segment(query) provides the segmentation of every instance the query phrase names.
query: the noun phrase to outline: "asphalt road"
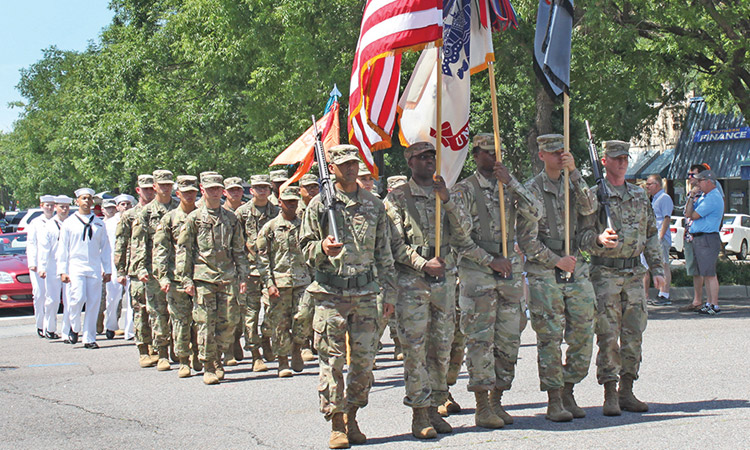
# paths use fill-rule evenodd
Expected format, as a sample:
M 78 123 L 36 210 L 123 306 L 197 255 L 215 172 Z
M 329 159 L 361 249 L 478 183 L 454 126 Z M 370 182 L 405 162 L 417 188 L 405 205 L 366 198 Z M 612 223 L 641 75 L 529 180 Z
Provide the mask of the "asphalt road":
M 204 386 L 199 376 L 178 380 L 176 370 L 165 372 L 139 368 L 135 346 L 119 338 L 111 341 L 99 337 L 100 350 L 88 350 L 37 338 L 31 318 L 0 310 L 0 404 L 4 413 L 0 423 L 0 448 L 238 448 L 326 448 L 330 428 L 317 411 L 317 365 L 310 362 L 304 372 L 289 379 L 276 379 L 274 362 L 270 372 L 255 374 L 247 360 L 227 370 L 227 379 L 219 386 Z M 473 396 L 466 390 L 467 376 L 464 371 L 452 392 L 465 411 L 448 419 L 456 431 L 433 441 L 418 441 L 410 436 L 410 410 L 402 404 L 403 384 L 401 364 L 390 360 L 390 341 L 380 354 L 369 406 L 359 414 L 361 428 L 368 437 L 366 448 L 559 448 L 678 448 L 682 449 L 747 448 L 750 423 L 750 300 L 723 304 L 723 313 L 715 318 L 674 312 L 675 307 L 652 308 L 646 333 L 641 378 L 634 387 L 637 395 L 651 405 L 647 414 L 624 413 L 619 417 L 605 417 L 601 414 L 602 388 L 595 382 L 593 362 L 589 376 L 576 388 L 576 396 L 588 417 L 561 425 L 544 420 L 546 396 L 539 391 L 534 332 L 528 327 L 524 332 L 515 385 L 503 398 L 517 422 L 501 430 L 490 431 L 473 427 Z

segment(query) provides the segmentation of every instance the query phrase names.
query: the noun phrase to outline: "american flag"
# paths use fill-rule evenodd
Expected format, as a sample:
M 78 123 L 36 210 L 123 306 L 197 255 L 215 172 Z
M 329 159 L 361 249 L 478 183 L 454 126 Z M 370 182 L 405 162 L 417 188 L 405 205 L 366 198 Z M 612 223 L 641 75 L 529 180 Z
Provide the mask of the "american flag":
M 390 147 L 396 112 L 397 101 L 400 85 L 401 52 L 408 50 L 419 50 L 432 43 L 440 42 L 442 35 L 442 0 L 368 0 L 365 7 L 353 65 L 350 88 L 348 130 L 350 144 L 358 147 L 363 160 L 373 174 L 377 175 L 371 151 Z

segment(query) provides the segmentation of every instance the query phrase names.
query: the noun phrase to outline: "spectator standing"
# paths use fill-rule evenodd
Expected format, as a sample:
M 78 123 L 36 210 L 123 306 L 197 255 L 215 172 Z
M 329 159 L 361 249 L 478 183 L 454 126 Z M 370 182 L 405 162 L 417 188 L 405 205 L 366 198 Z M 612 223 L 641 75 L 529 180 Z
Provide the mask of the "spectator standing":
M 671 305 L 669 290 L 671 282 L 671 273 L 669 261 L 669 252 L 672 243 L 671 234 L 669 230 L 671 215 L 674 208 L 674 204 L 672 198 L 663 190 L 663 182 L 661 176 L 656 174 L 648 176 L 646 184 L 646 189 L 652 200 L 651 204 L 655 214 L 660 246 L 662 255 L 665 280 L 664 284 L 658 295 L 658 299 L 653 303 L 656 305 Z
M 685 216 L 691 219 L 690 232 L 693 238 L 693 247 L 694 257 L 697 268 L 697 276 L 693 279 L 706 288 L 708 300 L 699 312 L 703 314 L 715 315 L 719 313 L 718 296 L 719 286 L 716 274 L 716 264 L 721 246 L 721 240 L 719 234 L 723 216 L 724 204 L 723 198 L 716 187 L 717 181 L 713 171 L 705 170 L 693 176 L 697 185 L 703 194 L 700 198 L 696 198 L 694 191 L 689 195 L 685 211 Z

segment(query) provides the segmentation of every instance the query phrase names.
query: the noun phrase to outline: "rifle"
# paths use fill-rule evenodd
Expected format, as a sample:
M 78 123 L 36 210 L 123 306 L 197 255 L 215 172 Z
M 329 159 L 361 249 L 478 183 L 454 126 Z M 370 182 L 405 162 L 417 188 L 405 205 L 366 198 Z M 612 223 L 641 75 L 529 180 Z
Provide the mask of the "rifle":
M 603 177 L 597 150 L 593 140 L 592 134 L 590 128 L 588 120 L 585 121 L 587 131 L 589 148 L 589 154 L 592 165 L 592 169 L 597 186 L 598 184 L 597 197 L 598 201 L 603 207 L 603 211 L 606 218 L 606 222 L 607 228 L 614 229 L 612 224 L 609 201 L 609 194 Z M 604 218 L 600 216 L 600 221 L 604 224 Z
M 340 243 L 339 235 L 336 223 L 334 212 L 337 208 L 334 185 L 331 179 L 321 138 L 321 134 L 318 130 L 315 116 L 313 114 L 312 119 L 315 138 L 314 148 L 315 158 L 318 163 L 320 193 L 322 202 L 328 212 L 329 229 L 333 235 L 336 243 Z

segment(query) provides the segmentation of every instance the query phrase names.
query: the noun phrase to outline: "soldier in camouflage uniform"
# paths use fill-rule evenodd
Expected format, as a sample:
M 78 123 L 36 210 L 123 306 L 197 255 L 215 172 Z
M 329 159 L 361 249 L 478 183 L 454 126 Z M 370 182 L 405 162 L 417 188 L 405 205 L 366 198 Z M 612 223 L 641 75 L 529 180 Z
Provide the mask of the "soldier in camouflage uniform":
M 437 433 L 450 433 L 453 429 L 436 411 L 447 399 L 448 388 L 446 378 L 454 329 L 456 271 L 456 258 L 453 252 L 470 253 L 479 249 L 462 226 L 468 219 L 458 205 L 453 201 L 442 177 L 435 176 L 436 162 L 435 146 L 428 142 L 418 142 L 405 149 L 404 154 L 412 174 L 409 182 L 392 190 L 384 201 L 389 215 L 393 219 L 399 234 L 401 244 L 394 253 L 400 291 L 395 303 L 398 332 L 404 351 L 405 404 L 413 409 L 412 434 L 419 439 L 435 438 Z M 441 199 L 441 246 L 436 250 L 436 197 Z M 438 249 L 440 257 L 435 256 Z
M 664 282 L 661 251 L 655 217 L 646 192 L 638 186 L 625 182 L 629 153 L 629 143 L 621 141 L 605 141 L 603 163 L 606 170 L 606 183 L 612 228 L 603 225 L 599 215 L 588 216 L 589 225 L 582 236 L 582 246 L 591 250 L 591 279 L 596 295 L 597 306 L 595 330 L 599 350 L 596 361 L 598 383 L 604 385 L 605 393 L 603 412 L 607 416 L 620 415 L 621 409 L 634 412 L 646 412 L 649 406 L 635 397 L 632 390 L 633 383 L 637 378 L 642 355 L 642 335 L 647 325 L 647 304 L 642 282 L 646 270 L 640 262 L 640 256 L 642 252 L 652 272 L 655 288 L 661 288 Z M 620 383 L 618 392 L 617 387 L 618 378 Z
M 314 311 L 314 303 L 311 296 L 305 291 L 302 298 L 299 303 L 298 308 L 293 320 L 299 327 L 302 333 L 307 337 L 302 344 L 301 355 L 303 361 L 311 361 L 315 359 L 312 344 L 313 337 L 312 322 Z M 298 202 L 297 216 L 303 221 L 305 212 L 309 203 L 319 192 L 319 186 L 317 176 L 313 174 L 304 174 L 299 182 L 300 186 L 299 190 L 302 201 Z M 314 274 L 314 270 L 308 266 L 311 276 L 311 278 Z
M 198 191 L 197 178 L 193 176 L 184 175 L 177 177 L 177 195 L 180 199 L 179 206 L 166 213 L 159 224 L 153 238 L 154 242 L 152 264 L 154 278 L 158 281 L 161 291 L 166 294 L 172 329 L 172 339 L 176 355 L 180 364 L 178 375 L 179 379 L 191 376 L 189 358 L 191 354 L 191 344 L 192 342 L 193 368 L 197 371 L 201 370 L 202 365 L 197 357 L 198 353 L 196 331 L 193 326 L 192 312 L 193 306 L 192 298 L 184 290 L 181 278 L 175 274 L 176 259 L 184 258 L 184 253 L 176 254 L 176 246 L 180 231 L 188 216 L 195 208 L 195 203 Z
M 530 220 L 524 216 L 519 217 L 517 229 L 518 244 L 527 258 L 525 266 L 529 283 L 529 306 L 532 326 L 537 334 L 538 366 L 541 391 L 547 391 L 549 398 L 546 419 L 559 422 L 585 417 L 585 411 L 574 402 L 573 387 L 587 375 L 592 355 L 595 307 L 593 288 L 590 281 L 588 264 L 582 258 L 576 238 L 584 218 L 595 213 L 598 203 L 576 168 L 572 154 L 564 151 L 564 136 L 557 134 L 550 134 L 537 137 L 539 157 L 544 163 L 545 169 L 524 185 L 544 207 L 538 220 Z M 565 257 L 565 206 L 564 183 L 561 173 L 564 167 L 568 169 L 570 178 L 570 255 Z M 557 283 L 555 268 L 573 275 L 573 283 Z M 561 348 L 563 338 L 568 345 L 563 365 Z
M 242 296 L 245 332 L 245 347 L 252 352 L 254 373 L 268 370 L 261 357 L 260 350 L 261 340 L 258 330 L 259 326 L 258 321 L 261 308 L 262 284 L 256 264 L 256 257 L 257 253 L 256 242 L 258 234 L 263 225 L 279 214 L 279 207 L 270 203 L 268 199 L 271 192 L 271 183 L 268 175 L 252 175 L 251 180 L 251 185 L 254 197 L 250 201 L 238 208 L 236 215 L 242 221 L 244 217 L 244 232 L 247 250 L 247 255 L 250 265 L 250 276 L 248 283 L 247 294 Z M 267 327 L 264 331 L 264 357 L 268 362 L 273 359 L 270 342 L 271 329 Z
M 237 286 L 237 279 L 246 280 L 249 267 L 241 228 L 235 215 L 221 207 L 221 196 L 223 192 L 223 177 L 219 175 L 207 175 L 201 181 L 201 190 L 204 200 L 203 205 L 188 216 L 178 238 L 176 253 L 184 252 L 184 257 L 176 260 L 175 274 L 182 278 L 182 288 L 193 297 L 193 318 L 198 328 L 199 357 L 204 367 L 204 384 L 218 384 L 224 377 L 221 355 L 229 350 L 233 342 L 233 330 L 228 318 L 229 305 L 237 302 L 237 291 L 244 293 L 248 284 L 243 281 Z
M 244 329 L 244 316 L 243 311 L 244 307 L 244 303 L 240 303 L 239 295 L 236 309 L 233 303 L 228 311 L 228 317 L 234 329 L 234 340 L 230 352 L 224 356 L 224 366 L 236 366 L 244 357 L 240 340 Z M 242 177 L 229 177 L 224 180 L 224 193 L 225 200 L 223 207 L 236 215 L 237 210 L 243 205 L 243 201 L 244 190 Z M 244 222 L 241 221 L 243 232 L 244 237 Z M 238 282 L 243 281 L 247 280 L 238 280 Z
M 138 279 L 133 262 L 133 256 L 137 250 L 135 241 L 131 239 L 132 235 L 132 225 L 135 218 L 146 205 L 154 199 L 155 195 L 153 175 L 147 174 L 138 176 L 136 191 L 139 197 L 139 201 L 137 205 L 121 214 L 121 219 L 117 226 L 114 253 L 115 267 L 117 271 L 117 281 L 124 286 L 129 285 L 130 294 L 133 316 L 136 345 L 139 351 L 139 364 L 143 368 L 156 366 L 158 358 L 152 358 L 149 353 L 149 347 L 152 343 L 152 332 L 148 312 L 146 307 L 145 284 Z
M 320 409 L 327 419 L 332 421 L 332 431 L 329 442 L 330 448 L 346 448 L 351 444 L 365 443 L 366 437 L 359 429 L 356 419 L 357 410 L 367 405 L 369 392 L 372 382 L 372 365 L 375 354 L 378 325 L 376 298 L 380 283 L 394 284 L 393 258 L 390 250 L 388 222 L 383 204 L 379 199 L 356 184 L 359 157 L 357 148 L 350 145 L 337 145 L 328 151 L 332 163 L 328 166 L 336 176 L 335 199 L 342 207 L 334 213 L 341 242 L 336 242 L 329 225 L 327 212 L 319 195 L 312 200 L 305 215 L 300 241 L 308 265 L 315 268 L 315 279 L 307 289 L 316 303 L 313 326 L 320 363 Z M 346 337 L 348 331 L 351 363 L 348 368 L 348 377 L 345 390 L 343 371 L 346 360 Z M 392 311 L 392 305 L 386 305 L 386 312 Z
M 272 184 L 272 191 L 269 200 L 273 205 L 278 206 L 279 204 L 279 189 L 282 184 L 288 180 L 288 172 L 284 169 L 277 169 L 269 172 L 270 180 Z
M 257 267 L 264 285 L 263 298 L 267 313 L 266 318 L 273 330 L 273 344 L 278 360 L 278 377 L 292 377 L 292 372 L 289 368 L 288 359 L 291 353 L 292 369 L 296 372 L 300 372 L 305 368 L 301 355 L 301 347 L 307 335 L 301 324 L 293 320 L 306 287 L 310 284 L 310 273 L 299 245 L 299 233 L 302 221 L 296 216 L 297 204 L 300 199 L 298 187 L 288 186 L 280 195 L 281 213 L 261 227 L 257 240 Z
M 470 218 L 471 237 L 480 248 L 475 254 L 463 255 L 459 265 L 461 328 L 466 337 L 466 359 L 469 376 L 468 390 L 474 392 L 477 404 L 475 422 L 479 427 L 498 428 L 513 422 L 513 418 L 503 409 L 501 401 L 503 392 L 511 387 L 520 346 L 521 298 L 524 294 L 521 262 L 518 254 L 512 251 L 518 213 L 534 221 L 539 214 L 540 204 L 526 188 L 511 175 L 506 167 L 495 159 L 495 145 L 492 135 L 481 134 L 474 137 L 472 153 L 478 169 L 475 173 L 453 187 L 457 201 L 461 203 Z M 506 217 L 506 240 L 509 248 L 508 259 L 501 256 L 502 249 L 498 181 L 503 183 Z
M 163 371 L 170 370 L 169 353 L 169 347 L 171 340 L 171 333 L 166 295 L 160 288 L 158 280 L 152 276 L 152 263 L 153 237 L 163 216 L 169 211 L 177 207 L 180 203 L 171 197 L 174 182 L 172 172 L 165 170 L 157 170 L 153 173 L 156 198 L 146 206 L 136 215 L 132 225 L 132 235 L 133 247 L 137 250 L 132 254 L 134 270 L 139 280 L 145 285 L 146 305 L 152 332 L 153 345 L 158 349 L 159 357 L 156 370 Z

